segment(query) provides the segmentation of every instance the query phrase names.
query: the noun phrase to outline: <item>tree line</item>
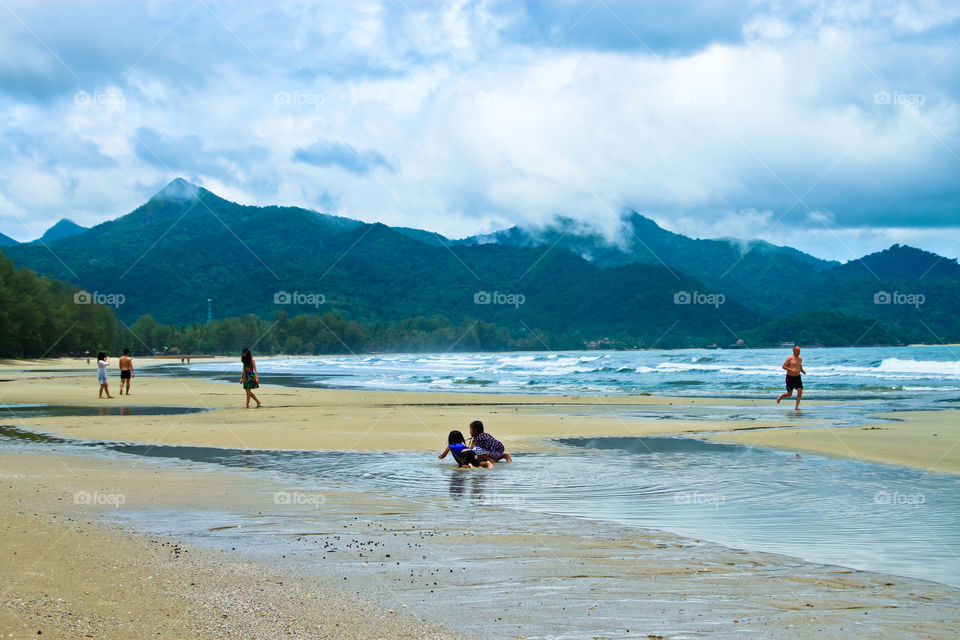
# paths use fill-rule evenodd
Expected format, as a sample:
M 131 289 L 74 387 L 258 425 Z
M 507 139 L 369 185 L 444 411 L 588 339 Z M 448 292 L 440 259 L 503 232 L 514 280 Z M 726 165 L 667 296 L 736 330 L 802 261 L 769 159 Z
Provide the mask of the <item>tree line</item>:
M 16 269 L 10 259 L 0 256 L 0 357 L 31 358 L 68 355 L 81 356 L 101 350 L 116 353 L 127 347 L 135 354 L 234 355 L 248 347 L 261 354 L 311 355 L 380 352 L 495 351 L 520 350 L 583 350 L 590 340 L 596 348 L 674 347 L 703 346 L 703 338 L 692 331 L 674 331 L 667 340 L 649 344 L 637 336 L 624 331 L 607 336 L 584 336 L 577 332 L 559 334 L 526 327 L 510 329 L 469 317 L 457 323 L 443 316 L 405 318 L 394 322 L 356 322 L 337 313 L 289 315 L 283 310 L 276 312 L 270 320 L 251 314 L 192 325 L 159 324 L 151 315 L 144 315 L 128 326 L 115 314 L 115 307 L 85 297 L 77 287 L 42 276 L 29 269 Z M 772 346 L 785 339 L 828 346 L 858 344 L 897 344 L 904 336 L 884 324 L 831 311 L 815 311 L 772 322 L 744 333 L 748 346 Z M 803 335 L 798 337 L 796 326 L 804 327 Z
M 277 311 L 272 319 L 267 320 L 252 314 L 200 324 L 177 326 L 160 324 L 150 315 L 141 316 L 135 323 L 119 330 L 117 342 L 140 354 L 233 354 L 250 347 L 257 353 L 298 355 L 362 353 L 384 351 L 486 351 L 562 349 L 583 348 L 583 341 L 577 336 L 557 337 L 538 331 L 526 332 L 516 335 L 507 329 L 490 323 L 469 319 L 456 324 L 444 317 L 421 317 L 405 319 L 397 322 L 363 324 L 347 319 L 336 313 L 289 316 L 286 311 Z

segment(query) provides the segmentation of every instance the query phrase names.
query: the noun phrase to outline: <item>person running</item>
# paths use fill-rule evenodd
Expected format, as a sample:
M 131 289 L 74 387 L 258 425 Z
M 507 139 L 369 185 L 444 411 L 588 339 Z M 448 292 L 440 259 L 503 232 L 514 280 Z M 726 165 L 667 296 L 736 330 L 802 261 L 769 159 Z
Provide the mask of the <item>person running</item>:
M 252 390 L 260 387 L 259 386 L 258 372 L 251 352 L 249 349 L 244 349 L 241 356 L 243 367 L 241 378 L 241 383 L 246 393 L 246 404 L 244 408 L 248 410 L 251 398 L 256 402 L 256 408 L 261 408 L 261 403 Z
M 794 389 L 798 390 L 794 409 L 798 409 L 802 397 L 803 389 L 801 374 L 807 374 L 802 366 L 802 359 L 800 356 L 800 347 L 794 345 L 792 354 L 787 358 L 782 367 L 787 372 L 785 377 L 786 393 L 781 394 L 777 399 L 778 405 L 783 398 L 792 396 Z
M 124 391 L 124 387 L 126 384 L 127 395 L 130 396 L 130 385 L 133 374 L 132 358 L 129 349 L 124 349 L 123 354 L 119 360 L 120 376 L 120 395 L 123 395 Z
M 512 457 L 505 450 L 503 443 L 484 431 L 484 426 L 482 422 L 478 420 L 470 423 L 469 427 L 471 435 L 471 447 L 480 459 L 492 462 L 496 462 L 502 459 L 508 462 L 512 462 Z
M 105 391 L 108 398 L 113 398 L 109 392 L 106 368 L 109 363 L 109 358 L 105 352 L 99 352 L 97 357 L 98 363 L 98 380 L 100 385 L 99 394 L 99 398 L 102 399 Z
M 458 430 L 452 430 L 448 436 L 448 445 L 441 454 L 437 455 L 439 459 L 444 459 L 449 452 L 459 467 L 471 469 L 476 465 L 482 467 L 489 468 L 493 468 L 493 463 L 487 460 L 479 460 L 476 452 L 466 446 L 463 434 Z

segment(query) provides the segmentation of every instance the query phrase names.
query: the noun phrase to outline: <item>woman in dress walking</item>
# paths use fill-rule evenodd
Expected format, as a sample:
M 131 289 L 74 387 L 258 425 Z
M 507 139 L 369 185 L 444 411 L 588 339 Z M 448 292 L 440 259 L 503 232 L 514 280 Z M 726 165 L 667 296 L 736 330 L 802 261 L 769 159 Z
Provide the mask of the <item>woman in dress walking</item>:
M 99 393 L 99 398 L 102 399 L 105 391 L 108 398 L 113 398 L 109 392 L 106 368 L 109 363 L 109 358 L 105 352 L 99 352 L 97 357 L 98 363 L 98 381 L 100 386 Z
M 251 353 L 249 349 L 244 349 L 241 356 L 243 367 L 241 378 L 241 383 L 246 393 L 246 402 L 245 409 L 249 409 L 250 400 L 253 399 L 256 403 L 256 408 L 261 408 L 261 403 L 252 390 L 260 387 L 259 383 L 257 369 Z

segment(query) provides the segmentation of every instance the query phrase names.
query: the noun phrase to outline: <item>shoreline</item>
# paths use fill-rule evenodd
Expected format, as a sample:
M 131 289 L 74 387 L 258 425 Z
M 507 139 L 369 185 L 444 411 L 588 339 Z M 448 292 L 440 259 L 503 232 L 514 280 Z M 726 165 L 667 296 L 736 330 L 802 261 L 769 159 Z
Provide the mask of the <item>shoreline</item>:
M 240 387 L 204 377 L 145 376 L 133 379 L 133 395 L 100 400 L 85 362 L 61 361 L 19 361 L 0 366 L 0 403 L 50 404 L 107 407 L 187 407 L 210 410 L 180 415 L 72 416 L 15 419 L 16 425 L 49 434 L 78 439 L 251 449 L 441 451 L 451 428 L 465 431 L 467 424 L 477 418 L 512 451 L 542 452 L 551 449 L 551 439 L 567 437 L 697 435 L 726 441 L 865 460 L 960 474 L 960 434 L 950 409 L 882 414 L 864 426 L 832 427 L 827 421 L 805 418 L 786 408 L 778 419 L 729 419 L 707 415 L 709 408 L 766 408 L 773 400 L 696 397 L 633 396 L 574 396 L 428 391 L 405 392 L 326 389 L 264 385 L 260 390 L 264 408 L 243 410 Z M 842 411 L 842 403 L 810 401 L 809 405 Z M 657 414 L 658 407 L 664 409 L 659 417 L 629 415 L 635 413 Z M 679 412 L 680 417 L 663 418 L 670 412 Z M 148 363 L 152 367 L 169 363 Z
M 204 408 L 208 411 L 167 416 L 134 415 L 76 416 L 17 418 L 16 424 L 50 434 L 78 439 L 254 449 L 441 451 L 452 428 L 464 431 L 472 420 L 481 419 L 489 431 L 514 450 L 543 451 L 551 448 L 550 439 L 568 437 L 665 435 L 729 430 L 734 426 L 764 427 L 819 424 L 815 421 L 788 415 L 783 421 L 752 420 L 741 425 L 700 419 L 643 419 L 620 415 L 627 410 L 662 407 L 679 408 L 765 406 L 767 401 L 649 396 L 555 396 L 438 392 L 401 392 L 321 389 L 264 385 L 258 390 L 265 407 L 258 409 L 242 409 L 243 395 L 239 387 L 200 377 L 164 377 L 134 378 L 133 395 L 99 400 L 88 376 L 72 375 L 69 369 L 54 376 L 43 376 L 43 385 L 31 384 L 49 371 L 35 371 L 12 382 L 0 383 L 0 401 L 7 403 L 50 404 L 106 407 L 122 404 L 129 407 L 152 406 Z

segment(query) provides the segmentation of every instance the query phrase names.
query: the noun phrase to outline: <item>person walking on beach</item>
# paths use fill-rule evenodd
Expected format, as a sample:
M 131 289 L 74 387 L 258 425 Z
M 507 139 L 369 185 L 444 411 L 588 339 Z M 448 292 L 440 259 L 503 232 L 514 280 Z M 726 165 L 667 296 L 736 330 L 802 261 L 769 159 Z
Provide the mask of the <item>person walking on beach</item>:
M 798 391 L 794 409 L 798 409 L 802 397 L 803 389 L 801 374 L 807 374 L 802 366 L 802 360 L 800 357 L 800 347 L 794 345 L 792 354 L 787 358 L 782 367 L 787 372 L 785 377 L 786 389 L 786 393 L 781 394 L 777 399 L 778 405 L 783 398 L 792 396 L 794 389 Z
M 243 367 L 241 378 L 241 383 L 246 393 L 246 404 L 244 408 L 248 410 L 251 398 L 256 402 L 256 408 L 261 408 L 261 403 L 252 390 L 259 387 L 258 373 L 256 367 L 251 351 L 248 349 L 244 349 L 241 356 Z
M 97 357 L 98 363 L 98 380 L 100 385 L 99 394 L 99 398 L 102 399 L 105 391 L 108 398 L 114 398 L 109 393 L 106 369 L 109 363 L 109 358 L 105 352 L 99 352 Z
M 126 385 L 127 393 L 128 397 L 130 394 L 130 385 L 133 374 L 133 367 L 129 349 L 124 349 L 123 354 L 119 360 L 120 376 L 120 395 L 123 395 L 124 385 Z

